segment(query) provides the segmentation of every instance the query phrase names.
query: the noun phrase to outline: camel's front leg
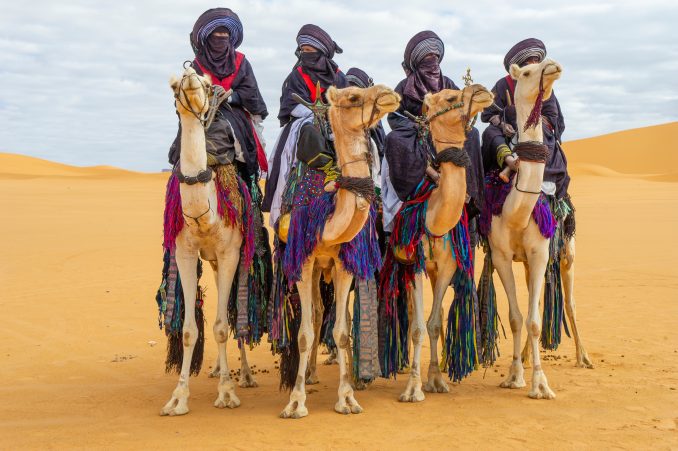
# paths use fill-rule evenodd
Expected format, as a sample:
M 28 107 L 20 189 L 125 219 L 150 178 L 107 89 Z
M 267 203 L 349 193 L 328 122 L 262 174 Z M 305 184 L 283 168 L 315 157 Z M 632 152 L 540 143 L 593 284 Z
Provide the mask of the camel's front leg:
M 217 277 L 218 281 L 218 299 L 217 312 L 213 330 L 219 353 L 219 373 L 218 396 L 213 405 L 218 408 L 235 408 L 240 405 L 240 401 L 235 392 L 235 387 L 230 375 L 227 362 L 227 343 L 229 334 L 228 331 L 228 302 L 237 266 L 239 262 L 240 254 L 238 246 L 219 253 L 217 257 L 218 259 Z
M 319 381 L 317 374 L 317 355 L 319 344 L 321 338 L 320 334 L 323 320 L 324 307 L 320 291 L 320 281 L 322 274 L 322 270 L 318 267 L 316 267 L 313 272 L 312 284 L 313 300 L 313 318 L 314 338 L 310 356 L 309 367 L 306 376 L 306 384 L 309 385 L 317 384 Z
M 573 236 L 571 239 L 565 242 L 560 261 L 561 275 L 563 284 L 565 307 L 570 324 L 575 343 L 577 359 L 576 365 L 580 367 L 589 368 L 593 368 L 593 365 L 581 341 L 576 322 L 576 309 L 575 300 L 573 295 L 574 285 L 575 240 Z
M 427 324 L 427 329 L 429 337 L 431 350 L 431 355 L 426 384 L 423 390 L 433 393 L 445 393 L 449 392 L 449 388 L 442 375 L 438 358 L 439 355 L 437 349 L 438 339 L 442 334 L 442 302 L 446 291 L 452 279 L 456 265 L 455 261 L 450 255 L 446 255 L 447 258 L 437 259 L 437 274 L 433 275 L 433 271 L 429 272 L 429 276 L 433 290 L 433 303 L 430 315 Z
M 425 400 L 425 396 L 422 390 L 421 371 L 421 351 L 423 340 L 423 334 L 425 330 L 425 326 L 423 318 L 423 287 L 422 274 L 416 274 L 414 284 L 414 320 L 410 326 L 412 329 L 412 339 L 414 350 L 407 387 L 404 392 L 400 395 L 399 400 L 403 402 L 417 402 Z
M 541 331 L 542 321 L 539 307 L 540 305 L 541 291 L 544 281 L 544 276 L 548 260 L 548 241 L 541 249 L 538 249 L 534 252 L 527 251 L 529 260 L 530 274 L 530 282 L 528 287 L 529 295 L 529 307 L 526 325 L 533 358 L 533 374 L 531 390 L 528 394 L 529 398 L 540 399 L 551 399 L 555 398 L 555 394 L 550 388 L 546 377 L 541 365 L 540 360 L 539 339 Z
M 183 354 L 182 366 L 178 383 L 172 394 L 171 398 L 161 410 L 160 415 L 182 415 L 189 412 L 188 406 L 190 369 L 194 350 L 198 337 L 198 329 L 195 314 L 195 303 L 197 291 L 197 270 L 198 254 L 197 250 L 188 250 L 178 245 L 176 252 L 176 262 L 183 288 L 184 302 L 184 319 L 182 332 Z
M 524 370 L 520 354 L 522 323 L 523 319 L 518 305 L 515 282 L 512 266 L 512 257 L 503 253 L 500 249 L 492 248 L 492 262 L 499 275 L 508 298 L 509 304 L 509 315 L 513 341 L 513 358 L 508 377 L 499 385 L 503 388 L 512 388 L 512 389 L 525 387 Z
M 304 417 L 308 415 L 308 410 L 305 404 L 306 399 L 305 384 L 305 378 L 310 352 L 314 338 L 314 332 L 312 322 L 313 309 L 312 300 L 313 294 L 312 281 L 313 269 L 315 261 L 312 255 L 303 266 L 300 281 L 296 283 L 301 303 L 301 322 L 297 338 L 298 342 L 299 356 L 299 361 L 297 374 L 295 385 L 290 394 L 289 402 L 280 415 L 281 418 L 292 418 L 296 419 Z
M 353 277 L 349 273 L 345 271 L 341 263 L 336 261 L 335 284 L 336 319 L 333 331 L 333 335 L 337 348 L 337 359 L 339 364 L 340 374 L 340 379 L 338 391 L 338 401 L 335 405 L 335 411 L 339 413 L 346 414 L 352 413 L 357 414 L 362 412 L 363 410 L 354 397 L 354 392 L 351 382 L 351 375 L 348 371 L 347 359 L 351 357 L 347 311 L 348 296 Z

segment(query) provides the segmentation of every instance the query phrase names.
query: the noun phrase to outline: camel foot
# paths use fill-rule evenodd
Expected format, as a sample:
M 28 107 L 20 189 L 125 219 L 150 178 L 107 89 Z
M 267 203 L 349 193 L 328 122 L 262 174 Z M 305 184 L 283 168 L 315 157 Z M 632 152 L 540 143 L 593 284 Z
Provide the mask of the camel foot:
M 435 365 L 430 367 L 428 375 L 427 382 L 424 387 L 424 391 L 431 393 L 449 393 L 449 388 L 448 384 L 444 380 L 442 374 L 439 368 Z
M 588 355 L 586 351 L 582 351 L 581 353 L 578 353 L 576 367 L 586 368 L 588 369 L 592 369 L 595 367 L 594 366 Z
M 534 372 L 533 377 L 532 383 L 532 387 L 528 395 L 531 399 L 554 399 L 556 396 L 554 392 L 553 392 L 548 385 L 547 379 L 543 371 L 539 370 Z
M 361 380 L 359 380 L 354 382 L 355 390 L 361 391 L 366 390 L 369 384 L 368 384 Z
M 315 371 L 311 371 L 307 376 L 305 383 L 307 385 L 314 385 L 319 383 L 319 379 L 316 372 Z
M 410 367 L 409 365 L 402 368 L 397 371 L 397 374 L 409 374 L 410 372 Z
M 217 365 L 208 373 L 208 377 L 211 378 L 216 378 L 220 377 L 220 369 L 218 365 Z
M 329 354 L 327 358 L 327 359 L 324 360 L 323 364 L 326 365 L 331 365 L 336 364 L 338 363 L 336 350 L 332 350 Z
M 399 396 L 399 402 L 420 402 L 424 400 L 425 396 L 421 388 L 421 380 L 414 381 L 411 379 L 408 383 L 406 390 Z
M 218 408 L 223 408 L 227 407 L 232 409 L 240 406 L 240 401 L 235 393 L 235 389 L 233 381 L 229 378 L 221 381 L 218 387 L 218 396 L 213 405 Z
M 245 371 L 241 370 L 241 374 L 240 379 L 238 386 L 242 388 L 251 388 L 258 387 L 258 384 L 253 376 L 249 370 Z
M 161 410 L 160 415 L 163 416 L 175 416 L 187 414 L 189 412 L 188 401 L 189 391 L 187 387 L 177 386 L 174 391 L 171 398 Z
M 500 387 L 505 388 L 516 389 L 525 387 L 526 385 L 524 378 L 524 370 L 521 362 L 514 361 L 509 371 L 509 375 L 505 380 L 501 382 Z
M 334 408 L 336 412 L 342 414 L 346 415 L 351 414 L 358 414 L 363 412 L 362 408 L 356 400 L 352 388 L 347 384 L 339 391 L 344 395 L 340 395 L 339 399 Z
M 279 417 L 285 419 L 297 419 L 305 417 L 308 415 L 308 410 L 302 402 L 296 401 L 290 401 L 283 411 L 280 413 Z

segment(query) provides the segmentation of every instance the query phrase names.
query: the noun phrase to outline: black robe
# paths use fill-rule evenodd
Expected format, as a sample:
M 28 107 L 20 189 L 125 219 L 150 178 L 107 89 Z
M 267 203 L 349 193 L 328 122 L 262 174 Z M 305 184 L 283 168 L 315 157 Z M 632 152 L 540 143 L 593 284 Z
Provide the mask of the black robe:
M 561 198 L 567 193 L 570 178 L 567 172 L 567 160 L 562 148 L 559 143 L 565 128 L 564 118 L 558 101 L 554 91 L 550 98 L 542 103 L 542 123 L 544 142 L 549 150 L 549 158 L 545 165 L 544 180 L 554 182 L 556 186 L 556 197 Z M 482 122 L 488 122 L 492 116 L 499 115 L 502 121 L 512 125 L 517 131 L 516 115 L 513 94 L 506 78 L 501 78 L 492 89 L 494 96 L 494 104 L 486 109 L 481 116 Z M 498 168 L 497 155 L 497 148 L 502 144 L 507 144 L 508 140 L 504 136 L 500 128 L 489 124 L 483 133 L 482 140 L 483 163 L 486 171 Z
M 223 157 L 234 152 L 234 138 L 239 141 L 246 162 L 242 165 L 238 165 L 241 174 L 245 176 L 258 175 L 257 147 L 253 129 L 248 114 L 261 116 L 263 120 L 268 114 L 264 100 L 259 90 L 255 75 L 249 62 L 245 56 L 231 86 L 236 100 L 229 105 L 225 100 L 219 108 L 218 116 L 206 132 L 206 138 L 209 147 L 211 142 L 218 143 L 213 152 L 220 162 Z M 181 124 L 179 122 L 179 130 L 169 152 L 169 162 L 173 165 L 179 160 L 180 150 Z M 204 74 L 201 68 L 195 62 L 192 66 L 200 76 Z M 234 137 L 225 121 L 229 122 L 236 137 Z M 227 160 L 233 157 L 226 157 Z
M 412 195 L 417 186 L 424 177 L 429 155 L 434 158 L 435 150 L 431 141 L 422 145 L 417 138 L 417 130 L 414 122 L 403 114 L 405 110 L 414 115 L 421 115 L 422 102 L 404 95 L 403 90 L 406 80 L 402 80 L 394 90 L 402 96 L 401 105 L 397 112 L 388 114 L 388 121 L 392 131 L 386 136 L 385 155 L 389 168 L 389 175 L 397 195 L 403 201 Z M 482 205 L 482 181 L 484 177 L 480 144 L 480 135 L 475 126 L 467 135 L 464 147 L 471 160 L 471 164 L 467 169 L 467 192 L 471 197 L 475 207 Z M 443 76 L 443 89 L 459 89 L 452 80 L 447 77 Z
M 280 126 L 283 127 L 277 146 L 274 150 L 272 163 L 268 173 L 265 185 L 265 192 L 262 204 L 262 211 L 269 212 L 271 208 L 274 194 L 280 174 L 280 161 L 282 156 L 282 152 L 289 135 L 291 124 L 297 119 L 291 115 L 292 111 L 299 104 L 292 98 L 292 94 L 297 94 L 306 101 L 311 102 L 311 94 L 296 65 L 283 83 L 278 118 L 280 122 Z M 343 88 L 349 85 L 343 72 L 337 71 L 334 87 Z

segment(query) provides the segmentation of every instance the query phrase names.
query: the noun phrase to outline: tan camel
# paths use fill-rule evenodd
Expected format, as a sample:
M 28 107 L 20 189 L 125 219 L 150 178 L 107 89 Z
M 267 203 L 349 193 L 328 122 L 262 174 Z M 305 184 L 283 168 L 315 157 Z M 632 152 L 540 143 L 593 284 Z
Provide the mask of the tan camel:
M 191 361 L 198 334 L 198 329 L 195 316 L 195 304 L 197 285 L 196 265 L 200 256 L 211 262 L 216 262 L 216 278 L 218 290 L 217 314 L 213 329 L 219 352 L 219 373 L 218 396 L 214 404 L 218 408 L 234 408 L 240 405 L 228 368 L 226 354 L 226 344 L 229 335 L 228 326 L 227 305 L 236 268 L 239 262 L 242 234 L 236 225 L 226 224 L 217 211 L 217 192 L 212 171 L 208 169 L 205 136 L 203 125 L 208 109 L 211 84 L 209 78 L 198 76 L 191 67 L 185 69 L 182 79 L 172 76 L 170 84 L 177 100 L 176 105 L 181 124 L 181 145 L 180 164 L 181 174 L 188 178 L 197 178 L 198 184 L 181 183 L 180 188 L 182 212 L 187 219 L 183 228 L 176 238 L 176 261 L 183 288 L 185 311 L 182 334 L 184 350 L 179 381 L 170 399 L 161 411 L 161 415 L 182 415 L 188 413 L 189 379 Z M 232 192 L 233 202 L 242 202 L 238 194 Z
M 307 415 L 305 383 L 307 368 L 316 333 L 312 323 L 314 315 L 314 297 L 319 297 L 318 285 L 320 273 L 316 268 L 333 275 L 337 316 L 332 334 L 337 344 L 340 375 L 338 394 L 339 399 L 335 406 L 335 411 L 345 414 L 362 412 L 362 408 L 355 399 L 350 376 L 347 369 L 347 355 L 349 339 L 348 323 L 346 319 L 348 295 L 353 276 L 344 269 L 339 258 L 340 245 L 350 241 L 358 234 L 367 221 L 370 209 L 368 201 L 348 190 L 339 188 L 336 193 L 334 214 L 326 222 L 323 233 L 313 254 L 307 259 L 302 268 L 301 279 L 297 284 L 301 305 L 301 322 L 298 337 L 300 359 L 295 385 L 291 392 L 289 402 L 279 416 L 283 418 L 300 418 Z M 374 126 L 386 114 L 399 108 L 400 98 L 394 91 L 382 84 L 363 89 L 351 87 L 343 89 L 328 88 L 327 97 L 330 107 L 328 114 L 335 140 L 337 163 L 343 177 L 370 178 L 370 170 L 368 161 L 369 147 L 365 132 L 367 128 Z M 315 299 L 315 303 L 322 301 Z
M 523 319 L 517 302 L 516 289 L 512 266 L 513 261 L 524 261 L 527 276 L 529 304 L 526 322 L 529 346 L 533 355 L 533 377 L 529 397 L 539 399 L 552 399 L 556 396 L 550 388 L 545 374 L 541 366 L 538 342 L 542 326 L 539 309 L 540 297 L 549 256 L 549 240 L 543 237 L 531 215 L 542 188 L 546 149 L 543 143 L 542 121 L 539 115 L 530 128 L 525 126 L 542 88 L 544 101 L 551 96 L 553 84 L 561 75 L 561 66 L 550 58 L 540 63 L 528 65 L 522 68 L 516 65 L 510 66 L 510 75 L 517 81 L 514 95 L 518 129 L 518 144 L 515 149 L 519 159 L 518 172 L 503 206 L 501 216 L 493 216 L 488 239 L 492 254 L 492 262 L 499 275 L 509 300 L 510 322 L 513 338 L 513 359 L 507 379 L 500 384 L 504 388 L 518 388 L 526 386 L 520 352 L 520 343 Z M 572 276 L 569 266 L 564 264 L 564 280 Z M 567 296 L 571 299 L 571 279 L 565 289 Z M 573 244 L 566 248 L 566 252 L 575 250 Z
M 485 87 L 475 84 L 460 90 L 444 90 L 434 94 L 427 94 L 424 100 L 424 114 L 430 118 L 430 128 L 432 140 L 438 155 L 443 151 L 454 147 L 462 149 L 466 139 L 466 130 L 471 119 L 480 111 L 492 104 L 493 96 Z M 437 342 L 442 332 L 442 300 L 457 268 L 457 264 L 452 252 L 451 244 L 439 239 L 430 239 L 426 235 L 422 241 L 425 252 L 426 269 L 433 291 L 433 304 L 427 326 L 431 349 L 431 357 L 425 390 L 429 392 L 448 392 L 448 386 L 441 373 L 438 357 Z M 434 236 L 444 235 L 456 226 L 461 216 L 466 197 L 466 168 L 449 161 L 440 163 L 440 178 L 428 201 L 426 216 L 426 228 Z M 418 273 L 415 277 L 413 292 L 414 307 L 410 330 L 414 349 L 407 387 L 400 396 L 400 400 L 406 402 L 421 401 L 426 397 L 422 391 L 421 370 L 421 350 L 424 330 L 423 287 L 422 275 Z

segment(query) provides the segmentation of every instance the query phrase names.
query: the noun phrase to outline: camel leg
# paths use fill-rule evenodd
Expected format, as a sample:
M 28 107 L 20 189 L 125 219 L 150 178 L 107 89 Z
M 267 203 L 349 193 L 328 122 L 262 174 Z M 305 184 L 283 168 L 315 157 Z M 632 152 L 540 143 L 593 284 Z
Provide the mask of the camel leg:
M 240 405 L 240 401 L 235 392 L 235 385 L 231 378 L 227 362 L 227 343 L 229 335 L 228 330 L 228 302 L 234 278 L 240 257 L 239 247 L 235 247 L 218 253 L 218 266 L 217 270 L 218 286 L 218 302 L 216 319 L 213 328 L 214 336 L 218 346 L 219 354 L 219 371 L 218 396 L 213 405 L 218 408 L 235 408 Z
M 406 388 L 399 398 L 400 402 L 417 402 L 425 400 L 425 396 L 422 390 L 422 384 L 420 371 L 421 367 L 421 351 L 423 340 L 423 334 L 425 330 L 425 324 L 423 318 L 423 286 L 422 274 L 416 274 L 414 284 L 414 320 L 410 327 L 412 330 L 412 339 L 414 350 L 408 383 Z
M 317 374 L 317 355 L 319 344 L 321 338 L 320 334 L 323 318 L 324 308 L 320 292 L 320 281 L 322 274 L 322 270 L 316 267 L 313 271 L 312 285 L 313 291 L 313 319 L 314 337 L 310 357 L 309 367 L 306 376 L 306 384 L 309 385 L 317 384 L 319 381 Z
M 574 237 L 565 243 L 560 263 L 562 281 L 563 283 L 564 296 L 566 313 L 569 319 L 571 329 L 575 342 L 577 359 L 576 366 L 587 368 L 593 368 L 593 365 L 581 341 L 576 322 L 576 311 L 575 300 L 573 295 L 574 283 L 575 242 Z
M 207 374 L 209 378 L 215 378 L 220 377 L 220 371 L 219 358 L 217 354 L 216 359 L 211 371 Z M 217 292 L 219 291 L 218 269 L 218 265 L 217 261 L 208 261 L 213 271 Z M 218 351 L 218 345 L 217 348 Z
M 296 419 L 304 417 L 308 415 L 308 410 L 305 404 L 306 399 L 305 382 L 310 350 L 314 339 L 314 332 L 312 323 L 313 309 L 313 268 L 315 264 L 315 260 L 312 255 L 307 261 L 302 268 L 301 279 L 296 285 L 298 290 L 301 304 L 301 322 L 298 335 L 299 359 L 298 370 L 294 388 L 291 392 L 289 402 L 280 415 L 281 418 L 292 418 Z
M 525 387 L 524 370 L 520 357 L 521 336 L 522 324 L 523 318 L 518 305 L 515 282 L 512 266 L 512 257 L 505 255 L 498 250 L 492 249 L 492 262 L 499 275 L 506 293 L 509 303 L 509 315 L 513 341 L 513 358 L 508 377 L 499 385 L 503 388 L 511 388 L 513 389 Z
M 196 270 L 198 259 L 198 250 L 185 249 L 179 245 L 176 250 L 176 261 L 183 288 L 185 311 L 182 333 L 183 347 L 183 359 L 178 383 L 172 394 L 171 398 L 161 410 L 160 415 L 182 415 L 189 412 L 188 406 L 190 369 L 193 353 L 198 336 L 198 329 L 195 314 L 195 302 L 197 291 L 197 275 Z
M 521 359 L 524 369 L 530 367 L 531 352 L 531 348 L 528 336 L 526 339 L 521 355 Z M 529 288 L 530 278 L 529 266 L 528 262 L 524 262 L 524 268 L 526 283 Z
M 414 319 L 414 304 L 413 291 L 410 289 L 406 289 L 407 305 L 408 323 L 411 327 L 408 327 L 407 338 L 406 344 L 407 342 L 408 351 L 407 355 L 411 358 L 412 354 L 412 350 L 411 346 L 412 342 L 412 326 Z M 398 374 L 406 374 L 410 372 L 410 366 L 408 365 L 403 368 L 397 371 Z
M 333 335 L 337 348 L 340 377 L 338 392 L 338 401 L 335 405 L 335 411 L 339 413 L 346 414 L 352 413 L 357 414 L 362 412 L 363 410 L 354 397 L 354 391 L 351 382 L 351 375 L 348 371 L 347 359 L 349 356 L 350 344 L 348 322 L 348 312 L 347 308 L 349 292 L 353 277 L 347 272 L 339 262 L 336 262 L 335 285 L 335 298 L 337 315 L 333 331 Z
M 547 379 L 540 362 L 539 338 L 541 333 L 542 319 L 540 313 L 540 302 L 541 292 L 544 282 L 544 276 L 548 260 L 548 247 L 543 245 L 543 249 L 527 250 L 527 254 L 530 261 L 530 282 L 528 288 L 529 293 L 528 316 L 526 322 L 526 326 L 532 354 L 533 368 L 533 373 L 531 389 L 528 394 L 529 397 L 535 399 L 554 399 L 555 395 L 548 385 Z
M 450 391 L 448 385 L 444 380 L 440 368 L 438 357 L 437 343 L 440 336 L 442 336 L 442 302 L 446 291 L 454 273 L 455 266 L 453 258 L 444 258 L 437 262 L 437 275 L 433 275 L 433 271 L 429 272 L 429 276 L 433 290 L 433 303 L 430 315 L 427 324 L 427 329 L 429 337 L 431 350 L 431 355 L 427 378 L 427 382 L 423 389 L 427 392 L 436 393 L 446 393 Z
M 248 345 L 241 339 L 239 339 L 241 365 L 239 387 L 244 388 L 258 387 L 258 384 L 253 376 L 251 369 L 248 363 L 246 349 Z

